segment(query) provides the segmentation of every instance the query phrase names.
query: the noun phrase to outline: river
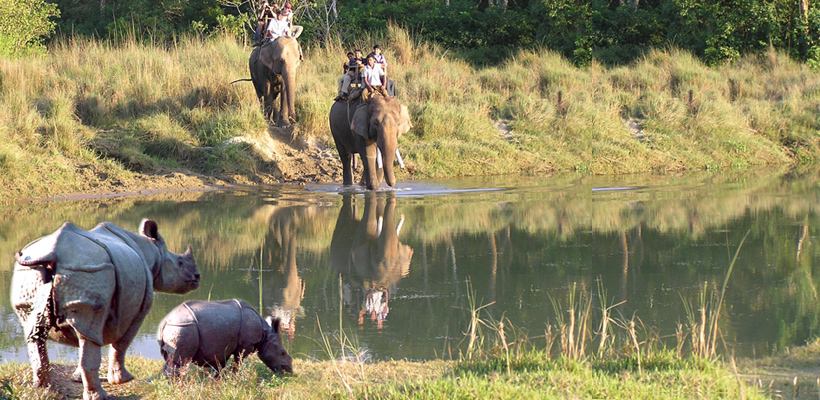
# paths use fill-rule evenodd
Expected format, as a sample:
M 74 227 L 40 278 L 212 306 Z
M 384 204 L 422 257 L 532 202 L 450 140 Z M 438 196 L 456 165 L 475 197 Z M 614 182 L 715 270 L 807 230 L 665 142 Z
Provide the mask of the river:
M 819 281 L 820 180 L 816 172 L 752 172 L 744 173 L 704 173 L 675 176 L 638 175 L 618 176 L 563 175 L 548 177 L 501 177 L 399 182 L 397 189 L 368 193 L 346 189 L 336 184 L 272 187 L 211 192 L 183 192 L 116 198 L 30 203 L 3 208 L 0 235 L 0 362 L 27 361 L 21 328 L 10 305 L 9 292 L 15 252 L 32 240 L 52 232 L 66 220 L 88 229 L 106 220 L 135 231 L 142 217 L 156 220 L 170 250 L 181 253 L 190 245 L 202 274 L 201 288 L 185 295 L 159 294 L 129 354 L 160 359 L 155 337 L 156 326 L 167 312 L 184 300 L 242 298 L 264 313 L 283 317 L 286 347 L 293 356 L 323 359 L 338 356 L 340 332 L 349 340 L 347 347 L 373 360 L 455 358 L 466 349 L 471 310 L 479 307 L 483 333 L 490 341 L 498 322 L 504 321 L 507 340 L 560 351 L 559 329 L 570 324 L 570 307 L 589 307 L 589 329 L 587 351 L 595 351 L 601 309 L 608 309 L 613 331 L 632 320 L 641 339 L 689 350 L 691 338 L 683 338 L 698 319 L 702 296 L 714 306 L 722 293 L 718 352 L 730 351 L 739 356 L 761 356 L 804 343 L 820 334 L 817 293 Z M 53 344 L 48 347 L 53 360 L 76 360 L 76 349 Z M 736 253 L 737 261 L 726 279 Z

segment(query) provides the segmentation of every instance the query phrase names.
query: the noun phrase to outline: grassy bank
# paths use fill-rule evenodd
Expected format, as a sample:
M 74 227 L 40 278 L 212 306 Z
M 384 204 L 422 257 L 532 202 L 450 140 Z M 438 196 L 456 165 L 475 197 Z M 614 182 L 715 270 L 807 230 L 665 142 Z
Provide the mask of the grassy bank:
M 670 347 L 663 345 L 660 333 L 643 325 L 637 317 L 618 316 L 616 304 L 607 304 L 607 294 L 600 289 L 594 298 L 587 289 L 574 289 L 563 299 L 554 299 L 552 305 L 562 316 L 545 324 L 543 335 L 535 336 L 516 328 L 508 318 L 494 319 L 486 306 L 479 306 L 473 293 L 467 310 L 471 317 L 460 341 L 454 340 L 443 349 L 437 361 L 372 361 L 366 346 L 360 346 L 354 330 L 350 333 L 343 329 L 320 331 L 325 354 L 314 357 L 296 354 L 293 375 L 275 375 L 254 356 L 234 370 L 226 369 L 220 379 L 213 378 L 203 369 L 193 366 L 176 379 L 159 375 L 162 361 L 130 356 L 127 365 L 137 379 L 125 385 L 105 387 L 111 395 L 149 399 L 252 399 L 271 398 L 304 399 L 451 399 L 455 398 L 498 399 L 571 398 L 651 399 L 705 398 L 712 399 L 763 399 L 773 392 L 757 383 L 770 366 L 804 363 L 817 354 L 818 345 L 807 346 L 805 351 L 791 351 L 796 360 L 777 361 L 768 358 L 741 371 L 733 357 L 716 356 L 715 349 L 722 335 L 718 326 L 723 295 L 705 285 L 697 309 L 692 308 L 688 321 L 681 323 Z M 75 365 L 55 364 L 51 374 L 52 390 L 31 388 L 31 371 L 26 363 L 0 363 L 0 399 L 44 399 L 74 397 L 82 393 L 81 385 L 68 381 Z
M 109 394 L 130 398 L 155 399 L 353 399 L 424 399 L 483 398 L 504 399 L 576 398 L 665 399 L 695 398 L 726 399 L 766 399 L 754 386 L 741 381 L 726 365 L 698 360 L 679 360 L 662 356 L 649 360 L 648 368 L 639 374 L 633 363 L 607 364 L 588 363 L 566 360 L 550 360 L 537 352 L 519 357 L 508 369 L 502 359 L 465 362 L 436 361 L 426 362 L 396 361 L 369 363 L 296 360 L 294 366 L 296 373 L 291 376 L 275 376 L 255 357 L 250 359 L 235 372 L 227 371 L 221 379 L 213 379 L 198 368 L 177 379 L 159 376 L 162 361 L 131 357 L 127 362 L 136 380 L 119 387 L 104 385 Z M 54 391 L 30 388 L 30 369 L 24 364 L 0 364 L 0 376 L 6 380 L 0 383 L 0 398 L 21 399 L 50 399 L 81 395 L 81 385 L 66 382 L 63 374 L 71 374 L 72 366 L 59 364 L 55 369 L 62 376 Z
M 498 66 L 478 69 L 440 48 L 414 40 L 406 31 L 393 27 L 382 37 L 365 37 L 353 45 L 367 50 L 375 43 L 381 44 L 390 62 L 390 76 L 399 83 L 400 99 L 409 106 L 415 128 L 400 140 L 408 167 L 400 178 L 575 171 L 594 174 L 739 169 L 757 165 L 813 163 L 820 158 L 820 74 L 777 53 L 748 57 L 737 63 L 710 69 L 689 54 L 677 50 L 653 51 L 632 65 L 614 68 L 597 65 L 579 70 L 553 51 L 522 52 Z M 0 199 L 74 192 L 88 188 L 88 180 L 128 181 L 136 175 L 179 169 L 214 175 L 251 175 L 276 171 L 277 163 L 263 160 L 250 146 L 226 140 L 241 135 L 256 137 L 267 134 L 250 82 L 230 84 L 234 79 L 247 77 L 247 57 L 251 49 L 226 38 L 203 39 L 189 36 L 170 45 L 151 45 L 132 39 L 116 45 L 107 42 L 65 39 L 46 55 L 0 60 Z M 297 96 L 298 126 L 286 133 L 298 138 L 312 137 L 333 145 L 326 121 L 346 46 L 332 42 L 323 47 L 305 48 L 305 61 L 299 69 Z

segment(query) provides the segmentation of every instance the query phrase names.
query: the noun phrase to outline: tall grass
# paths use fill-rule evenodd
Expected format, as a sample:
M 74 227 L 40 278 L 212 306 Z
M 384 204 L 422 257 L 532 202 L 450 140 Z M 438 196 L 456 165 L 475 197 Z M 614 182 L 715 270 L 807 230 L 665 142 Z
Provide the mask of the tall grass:
M 575 171 L 597 174 L 698 170 L 731 170 L 766 164 L 813 163 L 820 157 L 820 123 L 815 112 L 820 105 L 820 74 L 774 51 L 717 68 L 709 68 L 690 54 L 676 49 L 656 50 L 626 66 L 609 68 L 596 64 L 582 70 L 550 50 L 523 50 L 497 66 L 476 68 L 438 46 L 417 40 L 405 30 L 392 25 L 385 32 L 361 37 L 354 44 L 331 40 L 320 46 L 306 46 L 297 81 L 297 124 L 290 137 L 313 138 L 332 146 L 327 119 L 346 51 L 356 47 L 368 52 L 373 44 L 381 44 L 389 61 L 389 76 L 397 82 L 400 100 L 409 106 L 414 128 L 399 140 L 407 166 L 400 178 Z M 67 38 L 51 47 L 49 55 L 0 60 L 0 170 L 11 172 L 0 176 L 0 184 L 12 193 L 43 194 L 67 192 L 82 187 L 81 181 L 103 175 L 126 180 L 131 172 L 147 173 L 160 168 L 184 168 L 211 174 L 257 174 L 253 148 L 223 145 L 231 136 L 268 134 L 250 82 L 229 83 L 248 76 L 247 59 L 251 49 L 227 37 L 181 37 L 170 45 L 151 44 L 127 35 L 114 41 Z M 82 165 L 91 173 L 77 172 Z

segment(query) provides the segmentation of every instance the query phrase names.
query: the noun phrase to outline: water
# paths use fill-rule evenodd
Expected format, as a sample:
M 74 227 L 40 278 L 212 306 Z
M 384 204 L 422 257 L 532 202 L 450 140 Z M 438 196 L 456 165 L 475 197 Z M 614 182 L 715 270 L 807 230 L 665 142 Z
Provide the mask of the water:
M 567 298 L 572 288 L 594 295 L 593 314 L 598 313 L 600 295 L 612 306 L 615 317 L 639 318 L 646 330 L 674 347 L 677 324 L 687 322 L 684 300 L 697 305 L 703 285 L 719 291 L 740 242 L 748 232 L 727 288 L 720 333 L 737 356 L 761 356 L 815 338 L 820 330 L 817 301 L 820 249 L 818 242 L 820 191 L 816 174 L 753 173 L 732 175 L 586 177 L 577 175 L 551 177 L 493 178 L 400 182 L 398 190 L 367 194 L 332 184 L 199 193 L 189 192 L 132 197 L 36 203 L 5 208 L 0 232 L 0 361 L 27 361 L 21 330 L 8 301 L 14 252 L 68 220 L 87 229 L 108 220 L 134 231 L 143 217 L 155 219 L 171 251 L 183 252 L 190 244 L 202 274 L 202 287 L 186 296 L 159 294 L 129 353 L 160 359 L 154 335 L 158 321 L 182 300 L 242 298 L 266 313 L 274 312 L 289 321 L 286 348 L 297 357 L 328 358 L 320 337 L 343 330 L 368 357 L 379 360 L 448 358 L 464 348 L 472 292 L 486 319 L 507 318 L 514 328 L 537 344 L 548 325 L 555 325 L 568 305 Z M 52 359 L 76 360 L 76 349 L 51 344 Z

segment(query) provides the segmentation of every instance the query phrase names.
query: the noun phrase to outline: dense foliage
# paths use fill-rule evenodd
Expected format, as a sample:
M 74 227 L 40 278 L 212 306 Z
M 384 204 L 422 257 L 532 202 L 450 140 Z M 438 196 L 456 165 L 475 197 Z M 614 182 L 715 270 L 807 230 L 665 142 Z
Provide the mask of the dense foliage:
M 56 25 L 52 19 L 59 16 L 60 12 L 55 4 L 49 3 L 44 0 L 0 0 L 0 55 L 24 54 L 41 48 L 44 37 L 52 34 Z
M 384 29 L 390 20 L 427 39 L 451 49 L 459 49 L 477 63 L 495 63 L 517 50 L 542 44 L 559 51 L 579 65 L 585 65 L 594 59 L 608 63 L 619 63 L 630 60 L 652 47 L 674 46 L 689 50 L 710 64 L 738 60 L 742 54 L 760 51 L 770 46 L 785 51 L 796 59 L 817 63 L 820 58 L 820 12 L 816 6 L 802 9 L 800 0 L 734 0 L 719 2 L 707 0 L 512 0 L 406 0 L 400 1 L 370 0 L 293 0 L 298 22 L 306 27 L 307 37 L 318 42 L 337 35 L 344 42 L 351 42 L 363 33 Z M 153 37 L 169 37 L 182 32 L 206 33 L 217 31 L 227 31 L 250 36 L 255 19 L 253 14 L 260 0 L 177 0 L 166 2 L 151 0 L 118 1 L 54 0 L 63 14 L 58 23 L 63 33 L 77 33 L 104 36 L 127 29 L 148 33 Z

